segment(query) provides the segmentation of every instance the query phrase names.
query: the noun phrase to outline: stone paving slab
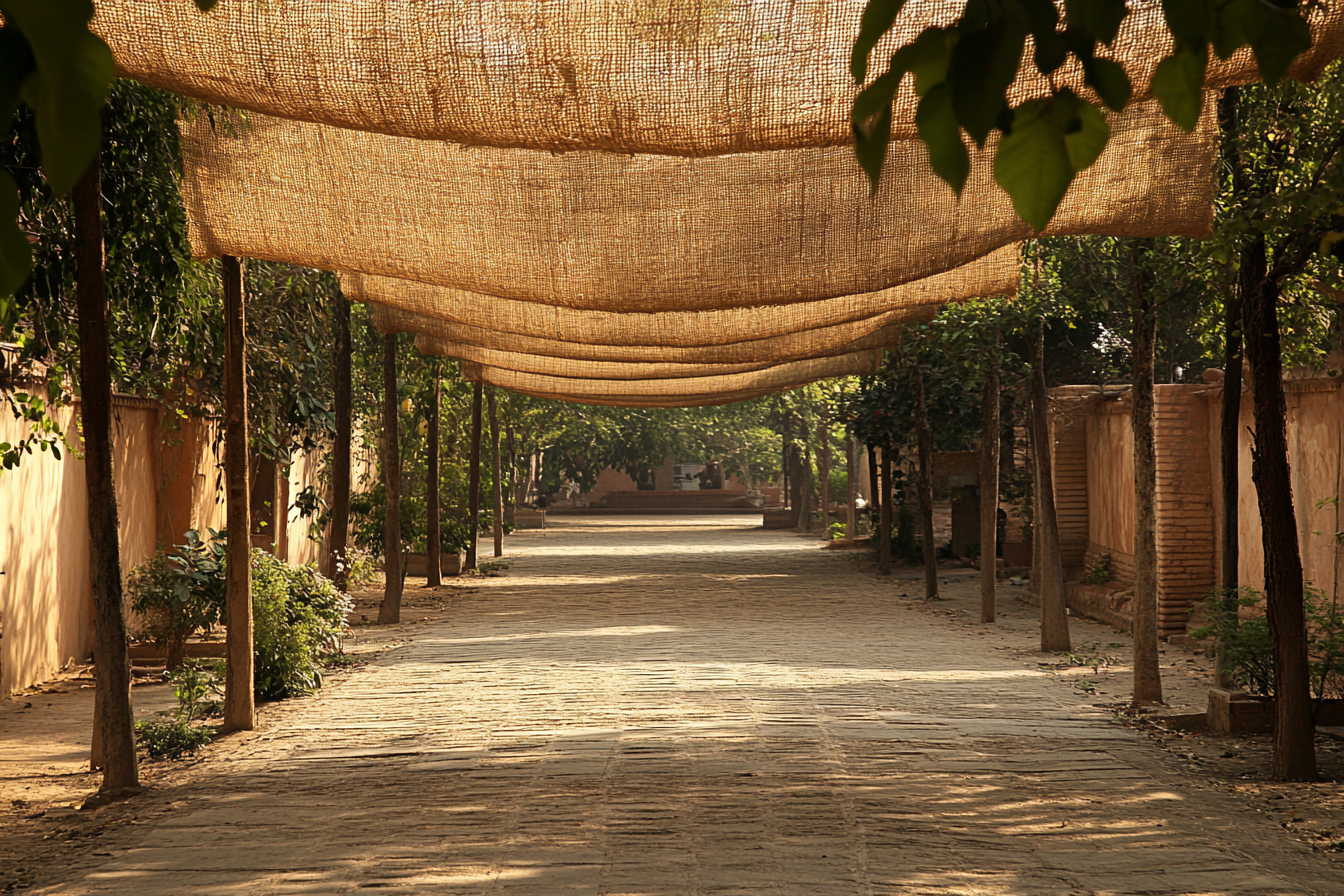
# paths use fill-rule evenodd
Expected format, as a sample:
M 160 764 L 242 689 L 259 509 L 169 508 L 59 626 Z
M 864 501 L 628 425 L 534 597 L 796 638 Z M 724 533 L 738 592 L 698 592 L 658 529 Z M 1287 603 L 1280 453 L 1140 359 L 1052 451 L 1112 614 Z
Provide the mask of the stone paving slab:
M 472 583 L 445 621 L 405 628 L 410 640 L 312 697 L 275 708 L 265 730 L 211 760 L 159 798 L 173 808 L 99 839 L 99 855 L 73 853 L 68 867 L 36 889 L 44 893 L 224 894 L 377 893 L 512 894 L 1027 894 L 1344 894 L 1334 869 L 1244 806 L 1212 793 L 1183 791 L 1146 744 L 1040 668 L 1038 660 L 899 604 L 860 557 L 818 550 L 815 540 L 750 527 L 745 518 L 566 518 L 546 530 L 517 533 L 509 539 L 511 569 L 502 577 Z

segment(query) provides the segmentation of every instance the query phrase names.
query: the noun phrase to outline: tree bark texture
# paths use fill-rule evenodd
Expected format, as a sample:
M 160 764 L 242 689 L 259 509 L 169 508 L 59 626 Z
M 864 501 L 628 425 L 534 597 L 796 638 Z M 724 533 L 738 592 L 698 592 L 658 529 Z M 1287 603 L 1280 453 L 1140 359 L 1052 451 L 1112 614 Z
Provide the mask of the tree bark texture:
M 803 482 L 801 474 L 802 460 L 802 448 L 795 442 L 790 442 L 787 449 L 785 469 L 790 487 L 789 502 L 789 507 L 792 513 L 793 526 L 796 530 L 800 526 L 803 501 Z
M 880 530 L 881 508 L 879 467 L 876 450 L 873 446 L 867 445 L 866 450 L 870 489 L 870 518 L 878 522 L 878 527 Z M 880 531 L 877 536 L 880 538 Z
M 511 525 L 515 523 L 515 510 L 518 502 L 517 471 L 518 459 L 514 427 L 510 424 L 505 426 L 508 462 L 508 474 L 509 486 L 507 490 L 508 500 L 505 510 L 505 521 Z
M 111 436 L 112 390 L 101 197 L 100 159 L 96 156 L 72 192 L 78 252 L 76 290 L 80 355 L 81 419 L 83 434 L 95 637 L 94 654 L 96 675 L 94 748 L 90 766 L 104 770 L 102 789 L 109 792 L 139 785 L 131 695 L 131 675 L 122 587 L 117 499 L 115 493 Z
M 912 367 L 912 381 L 916 432 L 918 477 L 916 485 L 920 507 L 923 536 L 923 552 L 926 595 L 927 600 L 939 600 L 937 556 L 933 517 L 933 501 L 931 483 L 933 458 L 932 439 L 928 418 L 922 370 L 916 358 Z
M 1262 525 L 1266 611 L 1274 647 L 1276 712 L 1272 769 L 1276 777 L 1292 780 L 1313 780 L 1316 775 L 1314 732 L 1304 613 L 1304 585 L 1287 452 L 1286 405 L 1282 381 L 1281 344 L 1278 317 L 1279 292 L 1277 283 L 1268 278 L 1264 238 L 1258 238 L 1242 252 L 1242 274 L 1246 355 L 1252 374 L 1255 427 L 1252 467 Z
M 494 558 L 503 557 L 503 496 L 501 446 L 496 394 L 493 386 L 488 392 L 488 413 L 492 448 L 493 470 L 493 487 L 494 509 L 493 522 Z
M 1159 660 L 1158 629 L 1157 558 L 1155 508 L 1156 471 L 1155 444 L 1154 375 L 1156 332 L 1156 310 L 1149 277 L 1145 276 L 1143 257 L 1147 247 L 1138 242 L 1130 242 L 1132 335 L 1131 340 L 1133 471 L 1135 493 L 1134 548 L 1135 578 L 1132 631 L 1134 641 L 1133 700 L 1137 703 L 1162 703 L 1162 691 Z
M 400 505 L 401 483 L 401 458 L 399 434 L 399 410 L 397 376 L 398 339 L 396 333 L 383 336 L 383 395 L 382 468 L 386 498 L 384 544 L 385 589 L 378 617 L 378 624 L 399 624 L 404 579 Z
M 427 519 L 427 587 L 438 587 L 442 584 L 441 575 L 441 516 L 440 485 L 440 421 L 441 399 L 440 364 L 436 359 L 431 366 L 432 384 L 429 409 L 427 415 L 427 462 L 426 485 Z
M 784 418 L 782 428 L 782 456 L 783 460 L 781 502 L 787 507 L 794 505 L 791 478 L 793 472 L 790 465 L 792 438 L 792 415 L 788 414 Z
M 890 446 L 884 446 L 881 450 L 881 457 L 879 463 L 879 474 L 874 489 L 876 494 L 881 494 L 878 573 L 881 575 L 890 575 L 892 571 L 892 491 L 891 484 L 893 467 Z
M 1235 624 L 1239 610 L 1239 508 L 1240 486 L 1239 444 L 1243 375 L 1243 338 L 1242 303 L 1243 285 L 1239 282 L 1237 288 L 1225 299 L 1225 355 L 1220 427 L 1220 487 L 1223 512 L 1220 531 L 1219 585 L 1223 598 L 1223 610 Z M 1219 687 L 1233 687 L 1235 683 L 1224 647 L 1220 642 L 1216 654 L 1216 676 Z
M 473 394 L 471 440 L 469 462 L 469 538 L 466 556 L 465 569 L 477 569 L 477 549 L 479 525 L 480 487 L 480 458 L 483 386 L 478 380 L 474 385 Z
M 846 432 L 844 438 L 846 449 L 847 502 L 846 513 L 846 539 L 852 545 L 855 541 L 857 533 L 856 484 L 858 468 L 855 456 L 857 450 L 853 438 Z
M 829 413 L 824 407 L 820 416 L 820 424 L 818 444 L 818 463 L 820 479 L 820 493 L 821 527 L 823 540 L 831 540 L 829 511 L 831 499 L 830 492 L 830 472 L 831 462 Z
M 246 372 L 246 323 L 243 296 L 243 269 L 239 258 L 224 255 L 221 260 L 224 301 L 225 351 L 225 455 L 227 552 L 226 575 L 226 601 L 228 621 L 226 636 L 227 669 L 226 674 L 224 725 L 225 731 L 252 730 L 255 726 L 253 618 L 250 559 L 251 506 L 249 465 L 248 404 Z
M 350 329 L 350 301 L 342 294 L 337 297 L 335 308 L 334 406 L 335 434 L 332 455 L 332 496 L 329 550 L 329 572 L 339 590 L 348 591 L 348 559 L 349 507 L 351 488 L 352 414 L 352 349 Z
M 1220 488 L 1223 511 L 1220 530 L 1219 575 L 1218 581 L 1222 596 L 1223 610 L 1235 626 L 1239 609 L 1239 505 L 1240 485 L 1239 438 L 1243 375 L 1243 297 L 1247 291 L 1246 277 L 1263 276 L 1263 270 L 1255 271 L 1252 266 L 1243 265 L 1239 271 L 1238 283 L 1225 299 L 1225 319 L 1224 376 L 1220 428 Z M 1234 86 L 1223 90 L 1218 109 L 1222 153 L 1232 173 L 1234 193 L 1245 193 L 1245 170 L 1240 149 L 1238 116 L 1239 88 Z M 1235 683 L 1224 646 L 1220 641 L 1215 653 L 1215 674 L 1218 687 L 1233 688 Z
M 996 614 L 998 497 L 999 493 L 1000 402 L 1000 328 L 996 323 L 989 361 L 987 366 L 982 400 L 983 422 L 980 464 L 980 578 L 982 623 L 995 622 Z
M 1036 584 L 1041 604 L 1041 650 L 1049 652 L 1068 651 L 1071 647 L 1065 599 L 1062 562 L 1053 490 L 1051 437 L 1049 428 L 1044 363 L 1044 324 L 1038 321 L 1031 339 L 1031 379 L 1035 489 L 1037 497 L 1037 510 L 1033 534 L 1039 553 L 1038 571 L 1032 570 L 1041 579 Z

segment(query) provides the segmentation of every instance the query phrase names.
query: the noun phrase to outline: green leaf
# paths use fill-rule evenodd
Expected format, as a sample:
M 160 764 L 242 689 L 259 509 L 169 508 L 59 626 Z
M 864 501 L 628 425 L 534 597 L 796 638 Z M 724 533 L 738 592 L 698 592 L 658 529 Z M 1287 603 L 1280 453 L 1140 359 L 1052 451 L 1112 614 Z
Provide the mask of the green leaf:
M 98 149 L 101 132 L 100 111 L 113 78 L 114 58 L 106 44 L 87 29 L 94 10 L 91 0 L 0 0 L 0 11 L 24 34 L 37 66 L 22 83 L 21 96 L 34 112 L 44 171 L 54 193 L 64 195 L 87 168 Z
M 1006 91 L 1017 75 L 1025 44 L 1026 33 L 1018 24 L 1001 18 L 984 29 L 962 34 L 952 53 L 953 86 L 953 101 L 959 123 L 979 146 L 983 145 L 1006 103 Z
M 195 0 L 196 5 L 201 12 L 208 12 L 214 8 L 217 4 L 218 0 Z
M 1223 11 L 1223 17 L 1239 21 L 1240 29 L 1251 46 L 1263 80 L 1272 86 L 1280 81 L 1294 60 L 1311 46 L 1311 34 L 1307 24 L 1296 7 L 1280 8 L 1258 0 L 1241 0 L 1230 4 Z
M 1069 160 L 1075 174 L 1093 164 L 1105 148 L 1110 136 L 1109 127 L 1101 111 L 1070 92 L 1072 100 L 1068 123 L 1064 129 L 1064 138 Z M 1055 101 L 1064 101 L 1064 94 Z
M 1011 197 L 1017 214 L 1037 231 L 1043 230 L 1048 224 L 1072 181 L 1074 174 L 1063 132 L 1050 112 L 1049 100 L 1030 100 L 1015 109 L 1012 131 L 1004 136 L 997 149 L 994 166 L 995 180 Z
M 970 172 L 969 155 L 962 139 L 953 108 L 951 89 L 946 85 L 941 85 L 931 90 L 922 98 L 916 113 L 916 123 L 920 137 L 928 149 L 931 166 L 936 174 L 947 183 L 960 196 Z
M 21 101 L 20 92 L 23 82 L 33 70 L 34 64 L 31 51 L 27 42 L 19 31 L 13 25 L 0 29 L 0 128 L 8 128 L 11 120 Z
M 861 126 L 885 109 L 890 109 L 896 91 L 905 73 L 904 69 L 895 69 L 893 60 L 893 68 L 877 78 L 860 92 L 855 99 L 851 112 L 851 120 L 854 125 Z
M 1094 57 L 1083 62 L 1085 77 L 1085 83 L 1095 91 L 1107 107 L 1115 111 L 1122 111 L 1132 97 L 1132 86 L 1127 74 L 1121 65 L 1109 59 Z
M 892 27 L 906 0 L 869 0 L 861 17 L 859 32 L 852 51 L 850 70 L 856 83 L 862 83 L 867 77 L 868 58 L 872 50 L 881 39 Z
M 1065 0 L 1065 9 L 1066 21 L 1070 27 L 1079 27 L 1096 40 L 1109 46 L 1117 34 L 1120 25 L 1128 11 L 1125 0 Z
M 1188 48 L 1181 49 L 1161 61 L 1156 68 L 1151 83 L 1152 90 L 1168 117 L 1185 131 L 1192 131 L 1197 124 L 1202 110 L 1204 76 L 1207 63 L 1207 46 L 1197 50 Z
M 1211 5 L 1210 0 L 1162 0 L 1162 7 L 1168 27 L 1175 38 L 1178 52 L 1183 46 L 1203 46 L 1209 38 L 1212 24 Z
M 880 181 L 881 172 L 890 140 L 892 117 L 892 110 L 889 103 L 863 127 L 853 126 L 856 139 L 855 149 L 856 157 L 869 179 L 872 192 L 876 194 Z
M 898 51 L 892 57 L 892 66 L 907 70 L 915 76 L 916 92 L 921 97 L 946 80 L 954 46 L 958 35 L 955 30 L 930 28 L 924 30 L 914 42 Z
M 7 172 L 0 170 L 0 295 L 10 296 L 23 285 L 31 272 L 32 264 L 31 247 L 25 235 L 20 229 L 17 222 L 20 206 L 17 185 Z

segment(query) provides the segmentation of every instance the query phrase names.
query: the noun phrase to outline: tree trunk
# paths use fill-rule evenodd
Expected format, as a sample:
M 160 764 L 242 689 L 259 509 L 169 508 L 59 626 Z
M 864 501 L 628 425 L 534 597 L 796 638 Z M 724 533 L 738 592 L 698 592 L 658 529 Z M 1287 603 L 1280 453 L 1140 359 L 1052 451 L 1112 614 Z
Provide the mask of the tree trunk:
M 878 571 L 880 575 L 890 575 L 892 571 L 892 490 L 891 485 L 893 469 L 890 446 L 884 446 L 881 450 L 878 481 L 875 487 L 875 494 L 881 494 L 880 510 Z
M 999 491 L 1000 404 L 1000 326 L 995 324 L 992 347 L 987 367 L 982 400 L 983 427 L 981 441 L 980 476 L 980 581 L 982 622 L 993 623 L 996 618 L 998 496 Z
M 791 479 L 791 471 L 790 466 L 792 438 L 791 415 L 786 415 L 783 421 L 782 448 L 783 461 L 781 501 L 786 508 L 793 504 L 792 498 L 793 494 Z
M 1031 378 L 1035 487 L 1037 498 L 1037 513 L 1033 528 L 1039 554 L 1039 582 L 1035 583 L 1041 602 L 1041 650 L 1048 652 L 1068 651 L 1071 646 L 1064 592 L 1063 573 L 1053 489 L 1052 453 L 1047 408 L 1044 363 L 1044 322 L 1038 320 L 1031 340 Z
M 1130 246 L 1132 305 L 1132 407 L 1133 471 L 1135 494 L 1134 550 L 1135 578 L 1132 631 L 1134 640 L 1133 699 L 1135 703 L 1162 703 L 1158 637 L 1157 554 L 1155 512 L 1156 471 L 1154 421 L 1154 374 L 1156 331 L 1156 310 L 1148 280 L 1142 268 L 1147 241 L 1132 241 Z
M 510 524 L 515 524 L 515 510 L 518 499 L 517 478 L 517 454 L 514 427 L 510 424 L 505 426 L 508 460 L 508 473 L 509 487 L 507 491 L 508 501 L 505 510 L 505 521 Z
M 870 490 L 870 519 L 877 521 L 877 529 L 880 530 L 881 511 L 882 503 L 880 499 L 879 476 L 879 467 L 876 450 L 872 445 L 866 445 L 866 451 Z M 880 541 L 880 531 L 877 532 L 878 536 Z
M 131 695 L 131 675 L 122 587 L 117 499 L 114 485 L 111 434 L 112 387 L 107 307 L 99 157 L 96 156 L 73 190 L 78 265 L 76 290 L 80 355 L 81 417 L 84 441 L 87 517 L 90 540 L 90 567 L 95 627 L 95 719 L 91 767 L 104 769 L 102 790 L 112 792 L 139 785 Z
M 824 407 L 820 416 L 820 425 L 818 451 L 818 461 L 820 480 L 821 527 L 823 540 L 831 541 L 829 510 L 831 498 L 830 493 L 830 436 L 829 413 Z
M 332 496 L 329 551 L 329 572 L 340 591 L 348 590 L 348 565 L 347 556 L 351 483 L 352 410 L 352 350 L 350 328 L 350 302 L 341 293 L 337 298 L 335 310 L 336 334 L 334 365 L 334 399 L 335 433 L 332 456 Z
M 928 419 L 922 370 L 916 358 L 912 367 L 912 378 L 918 461 L 917 493 L 920 506 L 923 535 L 923 552 L 926 592 L 926 600 L 940 600 L 938 586 L 937 547 L 934 531 L 933 502 L 931 484 L 933 458 L 931 433 Z
M 852 436 L 847 432 L 845 433 L 847 486 L 846 531 L 847 542 L 853 545 L 857 536 L 856 485 L 857 471 L 857 465 L 855 457 L 856 447 Z
M 426 485 L 427 519 L 426 551 L 427 569 L 427 587 L 438 588 L 441 584 L 441 521 L 440 480 L 440 421 L 441 399 L 440 362 L 436 359 L 431 366 L 432 384 L 430 402 L 427 418 L 427 462 Z
M 378 624 L 399 624 L 404 580 L 400 503 L 401 481 L 401 456 L 399 442 L 399 410 L 397 376 L 398 339 L 396 333 L 383 336 L 383 401 L 382 468 L 386 498 L 384 544 L 385 589 L 378 617 Z
M 238 258 L 224 255 L 221 259 L 224 301 L 225 351 L 225 434 L 227 561 L 226 567 L 227 611 L 226 651 L 227 655 L 224 731 L 251 730 L 255 727 L 253 616 L 251 588 L 250 550 L 251 513 L 246 365 L 246 323 L 243 296 L 243 270 Z
M 469 465 L 469 540 L 466 555 L 465 569 L 473 570 L 477 568 L 477 550 L 479 523 L 480 485 L 480 452 L 482 417 L 483 384 L 478 380 L 474 385 L 473 394 L 471 439 Z
M 1243 373 L 1243 296 L 1247 293 L 1243 277 L 1257 274 L 1250 266 L 1242 266 L 1237 284 L 1225 297 L 1225 346 L 1222 412 L 1220 423 L 1220 487 L 1223 512 L 1220 531 L 1219 582 L 1224 613 L 1234 627 L 1239 611 L 1239 444 Z M 1233 175 L 1233 190 L 1240 193 L 1244 191 L 1244 170 L 1240 153 L 1237 114 L 1239 88 L 1231 87 L 1224 91 L 1219 104 L 1219 114 L 1223 151 Z M 1235 687 L 1235 683 L 1224 645 L 1220 640 L 1216 648 L 1215 663 L 1216 685 L 1225 688 Z
M 1282 381 L 1280 332 L 1277 314 L 1279 299 L 1278 283 L 1268 280 L 1265 244 L 1261 236 L 1242 252 L 1242 283 L 1250 288 L 1243 292 L 1246 354 L 1252 373 L 1255 426 L 1252 467 L 1262 525 L 1266 611 L 1274 647 L 1276 711 L 1273 760 L 1274 776 L 1290 780 L 1313 780 L 1316 775 L 1314 735 L 1304 613 L 1304 585 L 1287 453 L 1286 404 Z
M 789 496 L 789 506 L 792 513 L 793 528 L 798 529 L 800 525 L 803 504 L 801 467 L 802 463 L 801 457 L 802 453 L 801 448 L 796 442 L 790 442 L 787 449 L 785 469 L 788 482 L 791 490 Z
M 488 395 L 488 414 L 492 446 L 494 514 L 493 519 L 494 552 L 493 556 L 497 558 L 503 556 L 503 490 L 501 474 L 502 470 L 500 447 L 500 433 L 498 421 L 496 394 L 492 386 Z
M 276 485 L 273 506 L 273 552 L 275 557 L 283 562 L 289 563 L 289 543 L 288 520 L 290 505 L 290 464 L 293 456 L 285 449 L 286 458 L 276 465 Z

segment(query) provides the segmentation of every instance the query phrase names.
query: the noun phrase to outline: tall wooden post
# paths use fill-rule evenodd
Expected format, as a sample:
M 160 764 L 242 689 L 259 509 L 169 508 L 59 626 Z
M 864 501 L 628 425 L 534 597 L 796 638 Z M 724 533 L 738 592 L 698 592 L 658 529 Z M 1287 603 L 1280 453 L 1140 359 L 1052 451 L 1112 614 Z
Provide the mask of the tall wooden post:
M 882 446 L 878 477 L 874 487 L 874 492 L 881 495 L 880 503 L 879 546 L 878 573 L 882 575 L 890 575 L 892 558 L 892 473 L 893 469 L 890 446 Z
M 831 541 L 829 510 L 831 497 L 830 492 L 830 425 L 828 409 L 823 406 L 820 416 L 818 451 L 818 463 L 821 482 L 820 494 L 822 538 L 827 541 Z
M 236 256 L 222 256 L 221 263 L 224 299 L 225 351 L 225 441 L 227 549 L 226 598 L 228 621 L 226 640 L 227 666 L 225 694 L 224 727 L 225 731 L 252 730 L 255 726 L 253 622 L 250 565 L 250 490 L 246 366 L 246 335 L 242 264 Z
M 477 550 L 479 523 L 480 460 L 483 384 L 479 379 L 474 385 L 473 394 L 471 439 L 469 469 L 469 539 L 465 565 L 465 569 L 477 569 Z
M 516 506 L 519 500 L 519 491 L 517 479 L 518 457 L 514 428 L 511 423 L 505 427 L 507 447 L 509 488 L 507 492 L 508 496 L 505 519 L 507 523 L 514 524 Z
M 855 457 L 857 449 L 853 438 L 847 431 L 845 435 L 846 453 L 847 494 L 846 525 L 847 541 L 853 546 L 857 537 L 856 481 L 858 472 L 858 467 Z
M 378 618 L 379 624 L 395 624 L 399 622 L 404 579 L 400 505 L 401 479 L 401 458 L 399 442 L 399 410 L 397 376 L 398 339 L 396 333 L 383 336 L 383 396 L 382 471 L 386 498 L 384 544 L 385 591 Z
M 1218 583 L 1223 596 L 1223 611 L 1234 624 L 1239 612 L 1239 445 L 1243 376 L 1243 298 L 1249 276 L 1253 287 L 1255 271 L 1242 267 L 1237 285 L 1224 297 L 1225 317 L 1224 373 L 1220 428 L 1220 483 L 1222 510 Z M 1239 87 L 1225 89 L 1218 105 L 1222 148 L 1232 170 L 1234 192 L 1244 192 L 1244 169 L 1240 152 L 1237 112 Z M 1236 685 L 1224 646 L 1220 640 L 1216 653 L 1216 679 L 1218 687 L 1229 688 Z
M 332 496 L 329 550 L 329 573 L 340 590 L 345 591 L 348 587 L 347 549 L 349 526 L 349 505 L 351 485 L 352 397 L 351 393 L 352 351 L 350 328 L 350 302 L 343 294 L 338 294 L 335 308 L 334 399 L 335 433 L 332 455 Z
M 1155 509 L 1156 470 L 1155 447 L 1154 369 L 1156 334 L 1156 306 L 1144 272 L 1143 256 L 1147 248 L 1145 241 L 1131 241 L 1131 324 L 1133 472 L 1135 495 L 1133 631 L 1134 645 L 1133 698 L 1136 703 L 1162 703 L 1158 637 L 1157 551 Z
M 982 427 L 980 469 L 980 558 L 981 618 L 984 623 L 994 623 L 996 616 L 997 554 L 997 531 L 999 494 L 1000 436 L 1000 326 L 995 323 L 990 358 L 987 366 L 982 401 Z
M 432 382 L 430 404 L 427 416 L 427 462 L 426 485 L 427 515 L 427 587 L 438 587 L 442 584 L 441 575 L 440 429 L 441 392 L 440 383 L 440 361 L 436 358 L 431 365 Z
M 1044 322 L 1038 321 L 1029 340 L 1031 353 L 1031 379 L 1030 384 L 1033 426 L 1033 453 L 1035 461 L 1035 488 L 1037 499 L 1037 512 L 1033 522 L 1035 547 L 1039 561 L 1032 573 L 1033 583 L 1041 600 L 1041 650 L 1048 652 L 1068 651 L 1071 646 L 1064 590 L 1062 562 L 1054 500 L 1051 441 L 1047 409 L 1044 363 Z
M 76 184 L 72 193 L 77 241 L 77 297 L 80 358 L 81 403 L 80 410 L 84 441 L 87 517 L 90 539 L 90 567 L 94 610 L 96 679 L 92 767 L 104 769 L 103 791 L 116 791 L 139 785 L 131 699 L 131 676 L 122 588 L 117 503 L 113 475 L 111 436 L 112 387 L 107 307 L 99 157 L 95 156 L 87 171 Z
M 924 568 L 927 600 L 939 600 L 937 557 L 933 520 L 933 503 L 931 483 L 933 458 L 931 433 L 928 419 L 922 370 L 919 359 L 915 356 L 912 370 L 918 461 L 917 488 L 922 519 Z
M 494 557 L 501 557 L 503 553 L 503 493 L 501 471 L 500 437 L 495 389 L 491 387 L 488 393 L 488 413 L 492 447 L 494 512 L 493 517 Z

